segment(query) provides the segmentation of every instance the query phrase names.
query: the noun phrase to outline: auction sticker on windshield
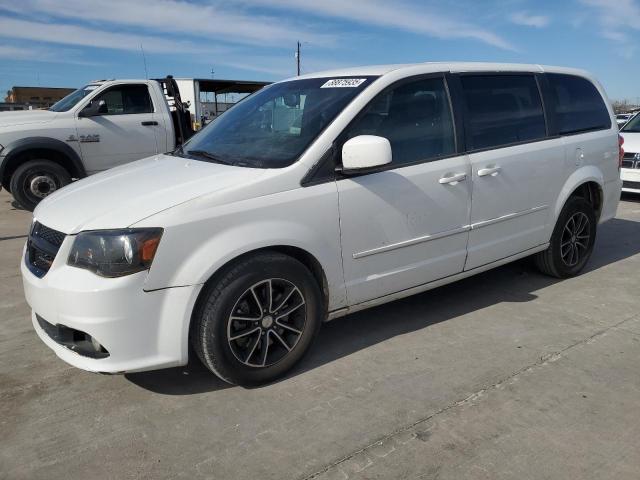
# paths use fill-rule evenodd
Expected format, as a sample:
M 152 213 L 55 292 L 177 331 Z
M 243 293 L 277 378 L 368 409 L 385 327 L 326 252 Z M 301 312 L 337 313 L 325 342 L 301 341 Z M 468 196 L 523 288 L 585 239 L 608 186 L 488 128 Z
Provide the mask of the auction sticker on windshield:
M 345 78 L 341 79 L 333 79 L 328 81 L 323 84 L 320 88 L 355 88 L 361 85 L 361 84 L 367 80 L 364 78 Z

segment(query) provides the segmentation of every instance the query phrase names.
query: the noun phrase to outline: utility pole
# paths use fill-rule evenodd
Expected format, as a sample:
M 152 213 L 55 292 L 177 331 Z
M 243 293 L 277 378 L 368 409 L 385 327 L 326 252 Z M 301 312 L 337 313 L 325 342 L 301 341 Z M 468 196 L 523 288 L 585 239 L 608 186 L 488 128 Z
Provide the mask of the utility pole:
M 213 81 L 215 72 L 213 68 L 211 70 L 211 78 Z M 215 92 L 214 93 L 214 102 L 216 102 L 216 111 L 217 109 L 217 100 Z M 205 101 L 208 101 L 208 97 L 206 92 L 205 95 Z M 216 114 L 217 116 L 217 111 Z
M 148 80 L 149 77 L 148 74 L 147 66 L 146 57 L 143 47 L 142 43 L 141 42 L 140 47 L 142 55 L 144 68 L 145 72 L 145 78 Z
M 300 54 L 301 44 L 299 40 L 297 43 L 296 59 L 297 65 L 297 76 L 300 76 Z

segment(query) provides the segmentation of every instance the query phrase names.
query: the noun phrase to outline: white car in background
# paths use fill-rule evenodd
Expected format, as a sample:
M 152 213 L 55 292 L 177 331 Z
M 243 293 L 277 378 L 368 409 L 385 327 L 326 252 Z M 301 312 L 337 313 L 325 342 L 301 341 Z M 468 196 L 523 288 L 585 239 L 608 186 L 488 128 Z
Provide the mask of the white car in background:
M 440 286 L 533 254 L 541 271 L 561 279 L 579 274 L 591 256 L 599 224 L 615 216 L 620 194 L 618 127 L 602 87 L 586 72 L 563 68 L 505 64 L 435 63 L 362 67 L 308 75 L 274 83 L 237 104 L 171 154 L 157 155 L 80 180 L 47 197 L 37 208 L 21 263 L 24 288 L 36 333 L 61 359 L 86 370 L 113 373 L 186 365 L 191 348 L 208 368 L 228 382 L 245 385 L 264 383 L 281 376 L 303 357 L 324 321 Z
M 632 119 L 621 128 L 620 133 L 624 140 L 624 154 L 621 169 L 621 178 L 623 182 L 622 190 L 626 192 L 636 193 L 640 193 L 640 115 L 635 115 Z
M 616 117 L 616 122 L 620 128 L 621 127 L 623 126 L 635 115 L 631 113 L 628 113 L 624 114 L 617 114 Z

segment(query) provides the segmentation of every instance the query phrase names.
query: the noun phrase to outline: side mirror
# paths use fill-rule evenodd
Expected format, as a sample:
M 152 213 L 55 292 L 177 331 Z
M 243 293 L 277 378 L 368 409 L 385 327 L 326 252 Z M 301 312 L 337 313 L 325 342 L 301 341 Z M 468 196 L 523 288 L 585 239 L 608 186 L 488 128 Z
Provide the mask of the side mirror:
M 102 115 L 108 113 L 106 102 L 103 100 L 96 101 L 94 100 L 89 103 L 84 109 L 79 112 L 78 117 L 92 117 Z
M 343 173 L 354 172 L 386 165 L 392 163 L 392 150 L 389 140 L 383 137 L 368 135 L 363 135 L 352 138 L 343 144 L 342 151 L 342 161 Z

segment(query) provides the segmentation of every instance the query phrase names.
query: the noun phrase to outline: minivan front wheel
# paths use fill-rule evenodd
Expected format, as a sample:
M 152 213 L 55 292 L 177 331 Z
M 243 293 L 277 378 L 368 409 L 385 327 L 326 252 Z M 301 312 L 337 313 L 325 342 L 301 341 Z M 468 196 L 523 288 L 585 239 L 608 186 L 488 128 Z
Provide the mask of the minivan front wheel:
M 591 204 L 581 197 L 572 197 L 567 201 L 560 214 L 552 235 L 549 247 L 536 255 L 536 264 L 543 273 L 560 278 L 565 278 L 577 275 L 581 272 L 589 259 L 593 250 L 596 235 L 597 221 L 594 210 Z
M 268 382 L 281 376 L 296 364 L 308 350 L 322 322 L 323 310 L 320 290 L 314 277 L 304 265 L 294 258 L 275 252 L 267 252 L 248 257 L 226 271 L 206 288 L 194 313 L 191 335 L 192 346 L 203 364 L 228 383 L 243 385 L 254 385 Z

